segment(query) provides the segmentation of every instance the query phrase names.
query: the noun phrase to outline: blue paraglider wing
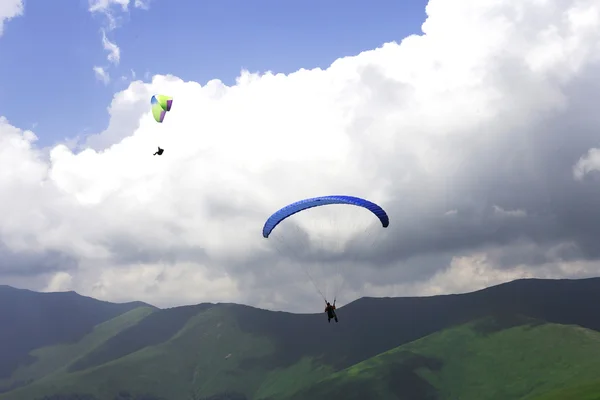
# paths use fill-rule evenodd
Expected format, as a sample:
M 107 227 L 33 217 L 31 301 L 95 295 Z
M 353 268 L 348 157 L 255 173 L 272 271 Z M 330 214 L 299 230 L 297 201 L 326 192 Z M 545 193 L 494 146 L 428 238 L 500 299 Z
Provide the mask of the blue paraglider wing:
M 280 222 L 294 214 L 307 209 L 320 206 L 334 204 L 341 204 L 352 205 L 362 207 L 370 211 L 380 220 L 383 227 L 386 228 L 389 224 L 389 218 L 386 212 L 378 205 L 367 200 L 356 197 L 340 195 L 331 195 L 301 200 L 286 206 L 276 212 L 268 218 L 263 228 L 263 237 L 267 239 L 273 230 Z

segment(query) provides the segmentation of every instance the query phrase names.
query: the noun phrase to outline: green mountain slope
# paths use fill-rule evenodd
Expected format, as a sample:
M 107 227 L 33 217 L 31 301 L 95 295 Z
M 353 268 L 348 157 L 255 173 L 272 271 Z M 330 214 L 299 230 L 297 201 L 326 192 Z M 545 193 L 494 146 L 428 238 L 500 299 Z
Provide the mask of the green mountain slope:
M 63 370 L 23 388 L 8 393 L 0 399 L 32 399 L 55 393 L 89 393 L 101 399 L 111 399 L 123 390 L 136 394 L 149 393 L 169 399 L 196 399 L 225 392 L 236 392 L 259 398 L 279 398 L 329 375 L 333 370 L 307 357 L 285 368 L 267 368 L 258 361 L 275 352 L 275 347 L 268 339 L 241 331 L 231 310 L 232 306 L 223 306 L 204 308 L 196 315 L 190 318 L 182 328 L 166 341 L 149 346 L 103 364 L 79 371 L 71 372 Z
M 57 373 L 66 368 L 73 362 L 87 355 L 105 342 L 119 333 L 134 325 L 156 310 L 155 308 L 149 307 L 139 307 L 117 317 L 96 326 L 91 333 L 85 336 L 78 342 L 71 344 L 65 344 L 41 348 L 30 353 L 35 359 L 33 363 L 22 366 L 13 374 L 11 378 L 0 381 L 0 386 L 8 386 L 21 382 L 27 382 L 39 379 L 52 374 Z
M 437 333 L 389 351 L 332 375 L 326 379 L 292 397 L 293 400 L 306 399 L 318 400 L 335 398 L 354 399 L 375 398 L 383 400 L 412 399 L 467 399 L 490 400 L 532 399 L 541 400 L 546 398 L 536 397 L 563 387 L 575 387 L 597 379 L 600 369 L 600 334 L 580 327 L 536 322 L 526 321 L 487 318 L 483 320 L 453 328 Z M 547 397 L 551 399 L 585 399 L 585 397 Z
M 124 313 L 139 307 L 152 307 L 144 303 L 138 302 L 118 304 L 101 301 L 72 292 L 42 293 L 0 285 L 0 359 L 0 379 L 9 378 L 19 366 L 34 361 L 28 354 L 33 350 L 42 347 L 75 342 L 91 332 L 93 327 Z
M 566 400 L 570 399 L 581 400 L 600 400 L 600 379 L 598 379 L 593 382 L 587 383 L 580 383 L 574 386 L 570 387 L 557 389 L 541 395 L 528 396 L 522 400 Z
M 587 397 L 563 397 L 560 391 L 552 397 L 544 397 L 564 387 L 580 387 L 597 379 L 600 368 L 600 333 L 579 327 L 546 323 L 523 317 L 488 318 L 445 330 L 399 347 L 337 372 L 332 367 L 315 358 L 306 357 L 291 365 L 270 368 L 259 361 L 272 357 L 277 348 L 269 339 L 241 331 L 231 310 L 234 306 L 205 307 L 188 320 L 181 330 L 168 340 L 82 371 L 70 372 L 64 369 L 29 386 L 14 391 L 0 399 L 29 400 L 55 393 L 88 393 L 99 399 L 114 399 L 121 390 L 136 394 L 147 393 L 167 399 L 199 399 L 225 392 L 241 393 L 252 399 L 356 399 L 375 398 L 385 400 L 412 399 L 549 400 Z
M 205 304 L 144 312 L 131 312 L 113 320 L 92 325 L 87 336 L 50 344 L 27 355 L 33 361 L 22 363 L 1 385 L 32 381 L 29 385 L 0 395 L 3 400 L 33 399 L 55 394 L 89 394 L 91 399 L 133 399 L 140 394 L 174 400 L 263 399 L 346 398 L 435 399 L 453 398 L 502 399 L 538 400 L 535 396 L 548 395 L 557 391 L 591 385 L 600 374 L 595 333 L 572 325 L 600 330 L 596 304 L 600 299 L 600 278 L 577 281 L 519 281 L 468 294 L 417 298 L 365 298 L 339 308 L 340 324 L 328 324 L 323 314 L 296 314 L 269 311 L 233 304 Z M 481 319 L 491 315 L 526 315 L 531 318 L 507 318 Z M 62 300 L 80 302 L 79 295 L 71 294 L 69 298 L 58 296 Z M 8 315 L 19 315 L 8 307 Z M 82 314 L 87 308 L 78 306 Z

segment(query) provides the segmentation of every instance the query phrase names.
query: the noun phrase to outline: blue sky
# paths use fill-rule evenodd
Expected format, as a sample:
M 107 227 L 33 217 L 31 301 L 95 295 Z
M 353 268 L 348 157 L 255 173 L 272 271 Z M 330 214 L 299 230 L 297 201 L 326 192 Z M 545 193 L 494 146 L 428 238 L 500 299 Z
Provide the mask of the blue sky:
M 25 129 L 33 129 L 40 139 L 39 145 L 47 146 L 69 137 L 103 131 L 108 123 L 107 108 L 115 92 L 124 89 L 129 82 L 120 80 L 121 75 L 131 77 L 132 69 L 140 80 L 147 74 L 172 74 L 184 79 L 204 83 L 215 77 L 231 85 L 242 68 L 255 72 L 268 70 L 287 73 L 303 68 L 326 67 L 335 59 L 377 47 L 386 42 L 401 39 L 413 33 L 420 34 L 425 17 L 426 0 L 399 1 L 395 0 L 306 0 L 302 2 L 283 1 L 199 0 L 152 0 L 147 10 L 131 8 L 128 13 L 118 12 L 118 27 L 107 32 L 107 38 L 122 49 L 119 65 L 110 65 L 103 47 L 101 29 L 107 25 L 104 15 L 90 13 L 88 0 L 55 2 L 40 0 L 28 0 L 24 15 L 9 21 L 0 40 L 0 115 L 6 116 L 12 124 Z M 105 67 L 113 79 L 107 86 L 97 80 L 92 69 L 95 65 Z

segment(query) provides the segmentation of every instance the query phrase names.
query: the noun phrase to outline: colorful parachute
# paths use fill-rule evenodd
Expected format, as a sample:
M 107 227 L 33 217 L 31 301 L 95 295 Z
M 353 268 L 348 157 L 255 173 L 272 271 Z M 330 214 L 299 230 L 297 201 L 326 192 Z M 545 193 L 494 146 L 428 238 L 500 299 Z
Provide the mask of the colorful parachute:
M 301 200 L 284 207 L 276 212 L 268 218 L 263 228 L 263 237 L 268 238 L 273 229 L 282 221 L 294 214 L 307 209 L 320 206 L 334 204 L 344 204 L 357 206 L 365 208 L 373 213 L 380 220 L 383 227 L 385 228 L 389 226 L 389 218 L 385 211 L 379 206 L 367 200 L 356 197 L 341 195 L 331 195 Z
M 173 101 L 172 97 L 167 96 L 163 95 L 153 95 L 151 99 L 152 113 L 154 118 L 157 122 L 162 123 L 164 119 L 167 112 L 171 110 L 172 103 Z
M 302 269 L 322 298 L 327 301 L 328 296 L 335 301 L 345 284 L 345 277 L 352 265 L 370 258 L 378 253 L 373 244 L 381 237 L 381 227 L 385 228 L 389 226 L 389 216 L 380 206 L 362 198 L 343 195 L 331 195 L 305 199 L 285 206 L 270 216 L 264 224 L 262 233 L 264 238 L 269 238 L 269 243 L 274 245 L 287 265 L 296 265 Z

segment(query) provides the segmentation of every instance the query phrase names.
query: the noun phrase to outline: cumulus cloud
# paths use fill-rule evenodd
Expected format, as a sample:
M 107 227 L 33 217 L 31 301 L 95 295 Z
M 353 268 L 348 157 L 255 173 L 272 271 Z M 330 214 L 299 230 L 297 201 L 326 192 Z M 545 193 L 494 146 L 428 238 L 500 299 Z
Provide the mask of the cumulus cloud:
M 576 277 L 597 274 L 600 189 L 598 182 L 574 179 L 573 165 L 596 144 L 600 117 L 596 110 L 600 73 L 600 4 L 594 0 L 543 2 L 531 0 L 431 0 L 427 8 L 428 18 L 421 34 L 334 62 L 328 69 L 299 70 L 291 75 L 242 73 L 233 87 L 213 79 L 204 86 L 171 76 L 155 76 L 150 83 L 134 82 L 111 101 L 109 128 L 87 138 L 86 149 L 78 152 L 59 144 L 46 155 L 36 149 L 34 133 L 17 129 L 3 119 L 0 124 L 0 207 L 9 218 L 0 221 L 1 251 L 14 258 L 21 277 L 29 273 L 38 288 L 63 288 L 110 300 L 138 299 L 163 305 L 211 301 L 233 301 L 295 311 L 314 311 L 322 301 L 303 272 L 312 256 L 283 257 L 260 232 L 265 219 L 278 208 L 296 200 L 317 195 L 345 193 L 370 199 L 386 208 L 392 221 L 375 245 L 359 240 L 345 255 L 329 254 L 325 267 L 344 264 L 345 284 L 341 303 L 363 295 L 431 294 L 475 289 L 517 277 Z M 148 98 L 157 92 L 174 96 L 174 105 L 161 125 L 152 120 Z M 313 232 L 299 229 L 296 244 L 309 243 Z M 1 271 L 0 275 L 16 277 L 15 267 Z M 166 150 L 162 157 L 151 156 L 158 145 Z M 47 254 L 48 263 L 38 263 Z
M 558 261 L 547 263 L 534 270 L 529 265 L 517 264 L 508 269 L 499 269 L 493 260 L 485 253 L 475 253 L 465 256 L 454 257 L 446 268 L 437 272 L 427 281 L 415 283 L 408 283 L 397 282 L 380 285 L 374 285 L 368 282 L 363 289 L 372 296 L 405 296 L 409 295 L 420 296 L 431 296 L 452 293 L 456 294 L 476 291 L 484 288 L 519 279 L 539 278 L 544 279 L 559 279 L 567 277 L 577 279 L 589 278 L 598 275 L 598 268 L 595 262 L 581 260 L 567 263 Z
M 120 64 L 121 52 L 119 46 L 114 42 L 108 39 L 107 35 L 107 31 L 111 31 L 117 28 L 120 14 L 129 12 L 130 0 L 89 0 L 89 6 L 88 10 L 93 14 L 99 14 L 107 19 L 102 30 L 101 28 L 102 40 L 103 49 L 108 52 L 107 58 L 110 63 L 116 66 Z M 135 0 L 132 7 L 139 9 L 148 10 L 149 8 L 149 1 Z M 108 84 L 108 80 L 104 79 L 107 82 Z
M 56 292 L 67 291 L 72 284 L 72 277 L 69 273 L 61 271 L 52 276 L 48 284 L 43 291 L 48 292 Z
M 107 18 L 107 23 L 106 25 L 108 30 L 112 30 L 116 28 L 119 13 L 125 13 L 129 11 L 129 7 L 131 3 L 131 0 L 89 0 L 89 6 L 88 10 L 93 14 L 101 14 Z M 135 0 L 133 3 L 134 8 L 146 10 L 149 8 L 149 0 L 144 1 L 142 0 Z
M 135 0 L 134 3 L 134 7 L 146 10 L 149 8 L 150 0 Z
M 9 20 L 18 16 L 22 15 L 24 11 L 24 5 L 23 0 L 0 0 L 0 37 L 3 34 L 5 21 Z
M 494 209 L 494 213 L 500 216 L 511 217 L 525 217 L 527 213 L 523 210 L 518 210 L 520 209 L 514 210 L 505 210 L 500 207 L 494 204 L 493 209 Z
M 102 40 L 104 49 L 109 53 L 107 57 L 108 61 L 113 64 L 118 65 L 120 61 L 120 48 L 113 42 L 109 41 L 104 30 L 102 32 Z
M 112 6 L 116 5 L 121 7 L 122 11 L 127 11 L 130 0 L 89 0 L 89 12 L 106 12 L 110 10 Z
M 106 85 L 110 82 L 110 75 L 103 67 L 95 66 L 94 65 L 93 70 L 97 79 L 101 81 Z
M 595 171 L 600 171 L 600 149 L 596 148 L 591 148 L 585 155 L 580 158 L 573 168 L 573 174 L 575 179 L 580 181 L 588 174 Z

